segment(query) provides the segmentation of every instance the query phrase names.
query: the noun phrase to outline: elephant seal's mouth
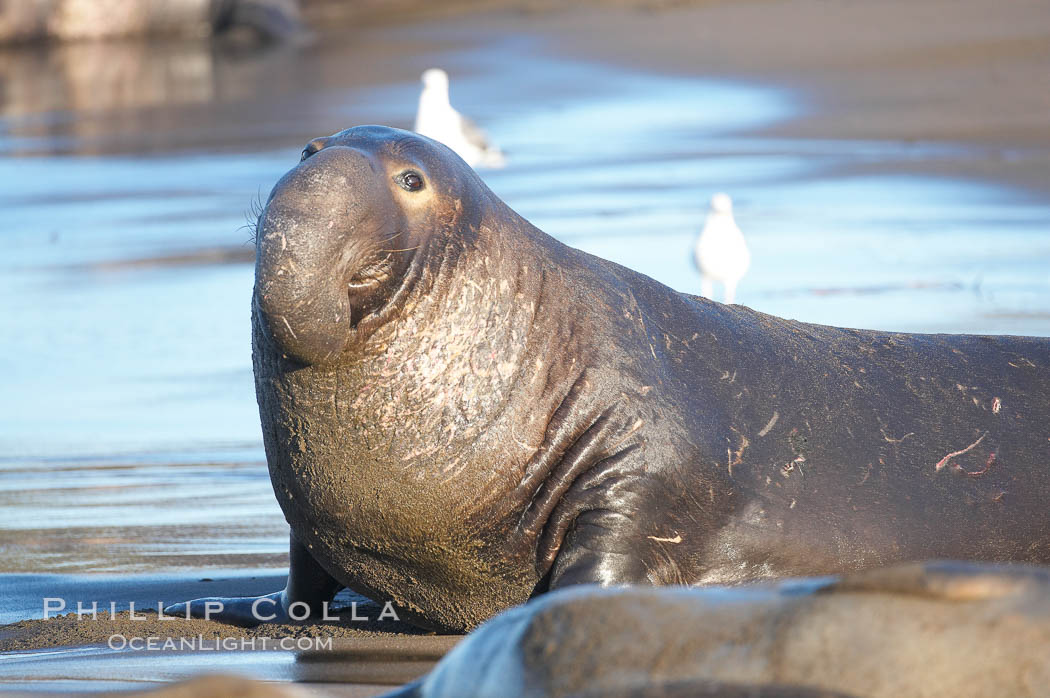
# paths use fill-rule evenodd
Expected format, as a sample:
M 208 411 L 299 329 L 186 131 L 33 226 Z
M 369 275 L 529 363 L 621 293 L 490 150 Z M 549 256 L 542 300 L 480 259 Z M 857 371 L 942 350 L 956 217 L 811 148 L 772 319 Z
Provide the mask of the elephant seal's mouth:
M 389 281 L 393 274 L 393 265 L 389 257 L 385 257 L 381 260 L 377 260 L 366 266 L 354 275 L 347 284 L 350 293 L 365 292 L 372 290 Z
M 350 314 L 347 330 L 347 341 L 344 351 L 356 349 L 379 327 L 394 319 L 422 275 L 423 260 L 426 254 L 425 243 L 409 249 L 386 250 L 389 254 L 367 264 L 354 274 L 347 283 L 347 295 L 352 309 L 364 296 L 375 295 L 381 299 L 373 308 Z M 399 260 L 395 258 L 395 254 L 405 255 Z

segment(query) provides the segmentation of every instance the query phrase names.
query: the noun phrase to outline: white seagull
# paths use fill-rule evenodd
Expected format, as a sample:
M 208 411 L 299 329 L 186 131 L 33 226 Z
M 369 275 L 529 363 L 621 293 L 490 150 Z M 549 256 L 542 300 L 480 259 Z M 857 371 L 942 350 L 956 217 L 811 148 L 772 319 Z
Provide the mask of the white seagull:
M 748 270 L 751 261 L 750 254 L 742 233 L 734 220 L 731 198 L 726 194 L 717 192 L 711 199 L 710 210 L 695 247 L 695 262 L 702 276 L 701 295 L 712 299 L 715 281 L 725 285 L 725 303 L 734 303 L 736 286 Z
M 489 141 L 485 132 L 451 106 L 449 98 L 449 77 L 444 70 L 433 68 L 425 71 L 422 75 L 423 88 L 420 96 L 414 129 L 418 133 L 443 143 L 454 151 L 472 167 L 502 168 L 505 164 L 505 158 L 500 149 Z

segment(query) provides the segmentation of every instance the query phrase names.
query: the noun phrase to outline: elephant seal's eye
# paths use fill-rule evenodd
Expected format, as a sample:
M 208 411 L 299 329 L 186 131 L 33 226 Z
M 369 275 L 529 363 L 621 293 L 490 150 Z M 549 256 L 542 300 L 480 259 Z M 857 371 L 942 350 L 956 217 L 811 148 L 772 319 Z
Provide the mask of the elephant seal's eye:
M 399 185 L 404 189 L 411 192 L 415 192 L 424 188 L 424 182 L 422 176 L 416 172 L 410 170 L 402 173 L 396 178 Z
M 304 161 L 304 160 L 323 149 L 326 143 L 326 139 L 315 139 L 309 142 L 302 152 L 300 162 Z

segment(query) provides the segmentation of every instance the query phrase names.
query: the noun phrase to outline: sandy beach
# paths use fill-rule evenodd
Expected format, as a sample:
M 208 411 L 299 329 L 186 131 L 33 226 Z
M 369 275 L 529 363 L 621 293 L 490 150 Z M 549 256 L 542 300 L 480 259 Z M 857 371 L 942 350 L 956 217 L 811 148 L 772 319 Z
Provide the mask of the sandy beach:
M 831 0 L 708 2 L 485 3 L 483 12 L 455 6 L 419 18 L 398 5 L 348 26 L 322 4 L 307 8 L 318 36 L 315 45 L 248 57 L 183 46 L 91 45 L 0 51 L 0 148 L 14 251 L 0 293 L 11 299 L 14 332 L 0 393 L 20 396 L 0 412 L 0 551 L 0 691 L 113 690 L 162 683 L 204 671 L 229 670 L 274 681 L 305 681 L 334 695 L 372 695 L 424 673 L 458 638 L 427 635 L 397 623 L 351 622 L 242 629 L 204 621 L 130 620 L 127 610 L 207 595 L 254 595 L 282 586 L 287 526 L 270 490 L 254 401 L 247 320 L 252 270 L 244 218 L 310 139 L 361 122 L 410 127 L 422 69 L 442 64 L 454 75 L 454 99 L 507 147 L 511 166 L 484 178 L 514 208 L 558 239 L 646 272 L 679 290 L 695 292 L 695 273 L 686 255 L 711 192 L 732 191 L 756 259 L 739 301 L 774 314 L 816 322 L 909 331 L 1050 334 L 1050 14 L 1044 2 L 982 0 L 862 3 Z M 106 647 L 111 635 L 335 639 L 331 652 L 201 652 L 167 657 Z M 44 597 L 118 603 L 115 619 L 41 618 Z

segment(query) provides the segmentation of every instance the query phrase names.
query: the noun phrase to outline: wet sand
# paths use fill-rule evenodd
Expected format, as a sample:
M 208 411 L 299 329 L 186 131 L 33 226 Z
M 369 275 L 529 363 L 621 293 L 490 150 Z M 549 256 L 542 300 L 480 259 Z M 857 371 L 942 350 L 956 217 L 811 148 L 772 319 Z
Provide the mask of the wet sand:
M 270 683 L 295 683 L 305 690 L 305 695 L 330 696 L 372 696 L 387 693 L 395 687 L 424 675 L 460 638 L 370 634 L 333 636 L 332 642 L 322 650 L 288 650 L 277 648 L 246 650 L 209 649 L 196 651 L 172 649 L 111 650 L 104 646 L 90 645 L 34 651 L 4 653 L 0 661 L 4 682 L 26 692 L 65 695 L 84 692 L 141 690 L 206 674 L 232 674 Z M 223 634 L 225 644 L 241 638 L 259 648 L 265 636 L 233 633 Z M 279 628 L 273 638 L 298 638 L 305 629 Z M 326 637 L 323 631 L 309 630 L 311 638 Z M 203 630 L 204 644 L 209 644 L 210 634 Z
M 974 148 L 966 159 L 921 158 L 892 164 L 893 169 L 960 178 L 988 179 L 1033 189 L 1045 197 L 1050 189 L 1050 75 L 1050 10 L 1038 0 L 1023 0 L 1002 4 L 981 0 L 891 0 L 875 3 L 798 0 L 787 2 L 705 0 L 667 9 L 605 15 L 601 33 L 585 31 L 595 20 L 584 15 L 560 17 L 549 24 L 564 51 L 625 65 L 689 74 L 713 74 L 800 89 L 810 106 L 804 113 L 760 131 L 771 138 L 892 140 L 908 143 L 961 143 Z M 886 163 L 869 168 L 884 171 Z
M 0 691 L 11 689 L 60 692 L 109 691 L 136 689 L 216 672 L 244 675 L 265 681 L 307 683 L 314 694 L 329 696 L 375 696 L 426 673 L 460 638 L 456 636 L 438 636 L 384 616 L 382 606 L 346 591 L 337 596 L 330 613 L 340 621 L 267 625 L 245 628 L 204 620 L 157 616 L 158 600 L 188 599 L 208 595 L 224 596 L 262 594 L 283 586 L 284 574 L 251 574 L 233 572 L 195 579 L 182 575 L 2 575 L 0 581 L 4 588 L 17 590 L 0 601 L 0 620 L 43 616 L 42 599 L 61 599 L 72 612 L 50 612 L 48 620 L 24 620 L 0 626 Z M 109 610 L 109 601 L 117 601 L 116 612 Z M 75 613 L 79 601 L 84 614 Z
M 0 51 L 0 73 L 8 80 L 0 152 L 10 156 L 0 200 L 14 229 L 1 295 L 19 300 L 9 313 L 15 328 L 0 390 L 21 399 L 0 416 L 0 574 L 2 623 L 40 616 L 42 596 L 155 604 L 210 594 L 253 595 L 281 587 L 287 528 L 269 489 L 254 407 L 246 320 L 251 271 L 244 212 L 291 163 L 307 139 L 365 121 L 410 126 L 420 70 L 440 64 L 454 72 L 453 98 L 509 149 L 512 166 L 484 177 L 515 209 L 563 241 L 642 270 L 683 291 L 697 290 L 687 253 L 710 192 L 733 192 L 756 261 L 740 298 L 757 309 L 806 320 L 886 329 L 1050 334 L 1050 14 L 1040 2 L 953 1 L 857 3 L 810 0 L 735 2 L 714 0 L 663 9 L 660 3 L 594 3 L 560 11 L 545 3 L 489 3 L 488 14 L 414 21 L 375 15 L 371 26 L 329 26 L 313 48 L 242 57 L 172 45 L 69 46 L 23 56 Z M 21 622 L 1 632 L 0 688 L 51 690 L 111 689 L 228 667 L 274 680 L 330 680 L 396 684 L 432 661 L 449 640 L 436 638 L 425 659 L 408 669 L 397 660 L 401 628 L 280 628 L 279 632 L 328 634 L 358 644 L 321 662 L 296 653 L 114 653 L 97 646 L 131 622 L 58 620 Z M 243 637 L 244 631 L 197 621 L 172 626 L 133 623 L 142 634 L 207 633 Z M 393 652 L 364 670 L 361 650 Z M 27 648 L 88 647 L 44 655 Z

